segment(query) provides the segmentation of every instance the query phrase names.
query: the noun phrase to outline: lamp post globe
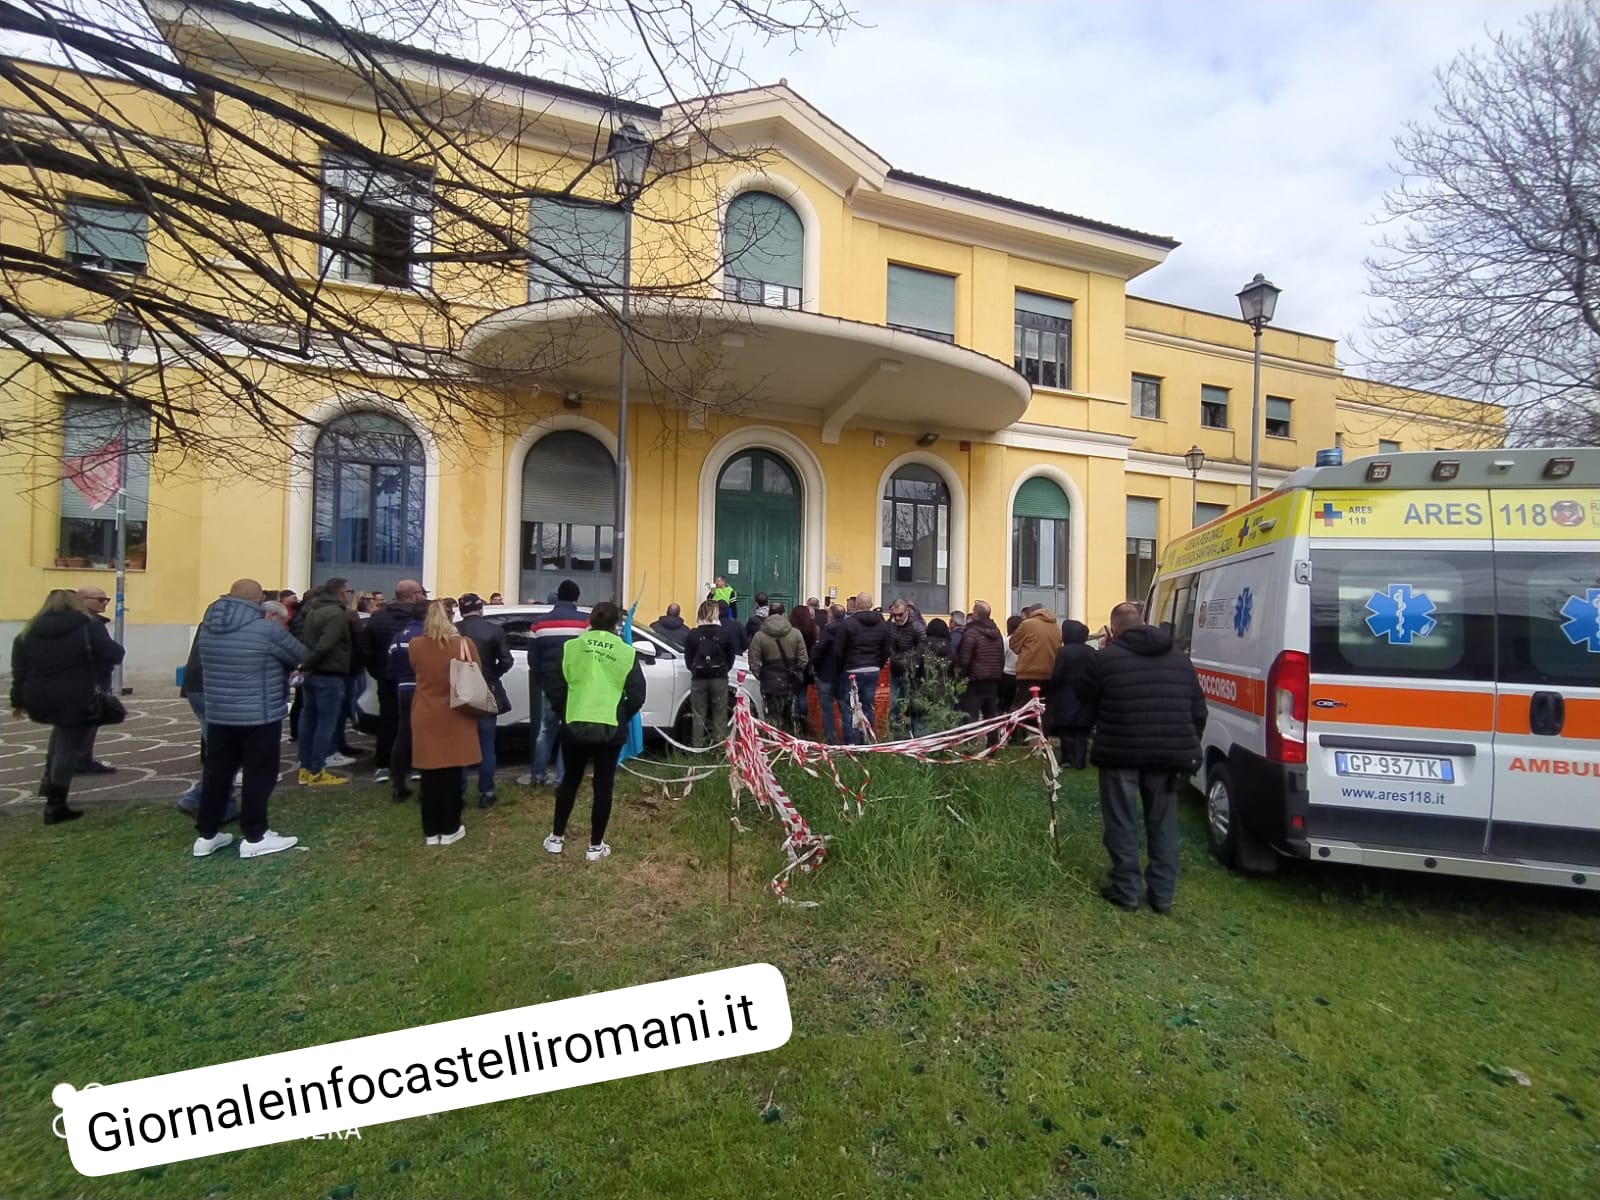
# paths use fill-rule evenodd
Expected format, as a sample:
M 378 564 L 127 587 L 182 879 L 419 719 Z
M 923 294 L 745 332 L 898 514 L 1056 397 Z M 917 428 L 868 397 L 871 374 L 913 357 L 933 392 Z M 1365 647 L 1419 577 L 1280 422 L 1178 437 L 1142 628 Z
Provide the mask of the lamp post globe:
M 614 191 L 626 202 L 634 202 L 643 190 L 646 176 L 653 153 L 653 143 L 631 122 L 627 122 L 611 133 L 607 147 L 607 157 L 612 165 L 614 176 Z
M 1185 464 L 1191 474 L 1191 529 L 1198 525 L 1198 504 L 1197 497 L 1198 473 L 1203 468 L 1206 458 L 1204 450 L 1197 445 L 1193 445 L 1184 455 Z

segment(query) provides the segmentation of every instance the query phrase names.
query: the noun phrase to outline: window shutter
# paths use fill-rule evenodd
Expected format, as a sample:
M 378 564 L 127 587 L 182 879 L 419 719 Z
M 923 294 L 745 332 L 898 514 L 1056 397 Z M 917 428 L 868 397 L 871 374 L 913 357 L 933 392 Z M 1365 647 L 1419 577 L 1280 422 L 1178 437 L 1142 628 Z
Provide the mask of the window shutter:
M 147 263 L 148 214 L 141 210 L 119 206 L 82 201 L 69 201 L 67 212 L 67 247 L 69 257 L 111 260 L 115 262 L 133 262 L 142 264 Z
M 1268 419 L 1289 422 L 1291 413 L 1291 402 L 1287 399 L 1268 396 L 1266 400 L 1266 415 Z
M 1015 306 L 1017 310 L 1063 319 L 1069 321 L 1073 318 L 1073 301 L 1045 296 L 1020 290 L 1015 291 Z
M 1159 503 L 1156 499 L 1136 497 L 1128 497 L 1127 502 L 1127 537 L 1152 540 L 1157 538 Z
M 432 263 L 426 256 L 432 253 L 432 204 L 430 195 L 425 203 L 413 203 L 413 217 L 412 228 L 413 256 L 409 264 L 410 283 L 418 287 L 428 287 L 431 283 Z M 428 186 L 431 193 L 431 179 Z
M 122 405 L 116 401 L 75 398 L 66 401 L 64 411 L 63 458 L 80 457 L 101 448 L 124 431 Z M 126 495 L 126 511 L 129 522 L 147 520 L 149 464 L 148 460 L 149 420 L 146 413 L 130 410 L 126 414 L 125 448 L 121 464 Z M 115 501 L 94 509 L 75 484 L 63 478 L 61 486 L 61 517 L 112 520 L 115 516 Z
M 1058 484 L 1046 477 L 1033 477 L 1024 482 L 1017 492 L 1013 507 L 1013 515 L 1063 520 L 1070 519 L 1070 509 L 1067 496 Z
M 803 282 L 803 226 L 798 215 L 790 205 L 769 193 L 756 191 L 742 193 L 731 201 L 727 209 L 724 251 L 726 272 L 739 278 L 799 288 Z
M 891 263 L 888 268 L 888 290 L 887 319 L 889 324 L 910 327 L 943 334 L 953 338 L 955 331 L 955 277 Z
M 1204 525 L 1224 515 L 1227 510 L 1227 505 L 1201 502 L 1195 505 L 1196 513 L 1196 525 Z
M 534 197 L 530 206 L 530 251 L 537 261 L 530 264 L 530 295 L 537 299 L 575 295 L 579 289 L 568 279 L 575 279 L 595 289 L 621 290 L 624 261 L 624 215 L 619 209 L 558 197 Z
M 1229 389 L 1211 385 L 1202 385 L 1201 392 L 1202 403 L 1227 407 L 1229 396 Z
M 614 525 L 616 467 L 609 451 L 593 437 L 576 431 L 562 430 L 543 437 L 529 450 L 523 465 L 522 521 L 586 525 Z

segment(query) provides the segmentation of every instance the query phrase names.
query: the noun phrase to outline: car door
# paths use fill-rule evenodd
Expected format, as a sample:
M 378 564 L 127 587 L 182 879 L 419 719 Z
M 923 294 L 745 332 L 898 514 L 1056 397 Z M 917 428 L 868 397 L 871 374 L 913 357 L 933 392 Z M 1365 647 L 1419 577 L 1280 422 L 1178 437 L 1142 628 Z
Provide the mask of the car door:
M 1495 786 L 1489 845 L 1495 856 L 1600 868 L 1600 489 L 1563 491 L 1544 490 L 1495 493 L 1496 581 L 1500 617 L 1499 656 L 1500 683 L 1494 748 Z
M 509 711 L 499 716 L 498 725 L 503 726 L 530 723 L 530 680 L 528 652 L 531 643 L 530 630 L 535 615 L 526 613 L 491 614 L 488 619 L 498 622 L 506 634 L 508 647 L 514 660 L 512 668 L 501 680 L 512 706 Z
M 1308 832 L 1320 838 L 1431 853 L 1481 854 L 1486 847 L 1494 784 L 1493 768 L 1495 603 L 1492 547 L 1489 539 L 1424 541 L 1313 541 L 1307 763 L 1309 798 Z
M 632 641 L 636 648 L 647 647 L 647 652 L 640 654 L 641 667 L 646 683 L 646 700 L 640 715 L 642 724 L 649 728 L 670 728 L 674 725 L 686 684 L 680 689 L 679 676 L 688 674 L 683 669 L 682 656 L 663 642 L 646 631 L 636 628 L 632 632 Z

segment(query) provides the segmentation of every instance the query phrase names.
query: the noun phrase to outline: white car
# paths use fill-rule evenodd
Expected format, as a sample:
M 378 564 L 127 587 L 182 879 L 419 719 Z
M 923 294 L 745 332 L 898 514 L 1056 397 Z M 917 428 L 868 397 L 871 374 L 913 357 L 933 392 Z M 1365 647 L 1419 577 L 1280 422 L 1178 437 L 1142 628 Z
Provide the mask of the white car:
M 640 658 L 647 688 L 646 701 L 640 715 L 644 728 L 665 730 L 687 745 L 690 741 L 691 714 L 689 701 L 691 675 L 681 645 L 652 628 L 636 625 L 632 632 L 633 645 Z M 529 665 L 530 629 L 534 622 L 552 611 L 550 604 L 489 606 L 482 615 L 504 627 L 515 665 L 502 680 L 512 707 L 498 718 L 500 728 L 529 724 Z M 754 713 L 761 714 L 761 700 L 758 682 L 748 675 L 746 656 L 739 654 L 729 672 L 730 712 L 735 689 L 742 689 L 749 698 Z M 377 717 L 376 686 L 368 686 L 359 700 L 363 728 Z M 592 609 L 580 605 L 578 611 L 586 616 Z

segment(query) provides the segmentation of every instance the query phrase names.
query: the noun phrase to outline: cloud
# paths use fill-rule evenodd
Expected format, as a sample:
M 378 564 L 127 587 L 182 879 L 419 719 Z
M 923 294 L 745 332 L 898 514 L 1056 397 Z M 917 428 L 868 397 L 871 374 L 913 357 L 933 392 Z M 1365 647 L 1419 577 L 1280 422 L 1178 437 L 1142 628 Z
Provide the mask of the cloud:
M 796 53 L 752 49 L 742 66 L 765 83 L 785 75 L 793 88 L 900 168 L 1182 240 L 1166 264 L 1131 285 L 1140 294 L 1226 313 L 1237 313 L 1234 293 L 1259 270 L 1284 289 L 1278 324 L 1340 338 L 1357 330 L 1366 307 L 1364 259 L 1374 242 L 1394 136 L 1408 118 L 1425 117 L 1432 100 L 1432 72 L 1456 53 L 1539 6 L 1519 0 L 1383 3 L 909 3 L 879 1 L 859 7 L 866 28 L 847 31 L 836 44 L 810 43 Z

